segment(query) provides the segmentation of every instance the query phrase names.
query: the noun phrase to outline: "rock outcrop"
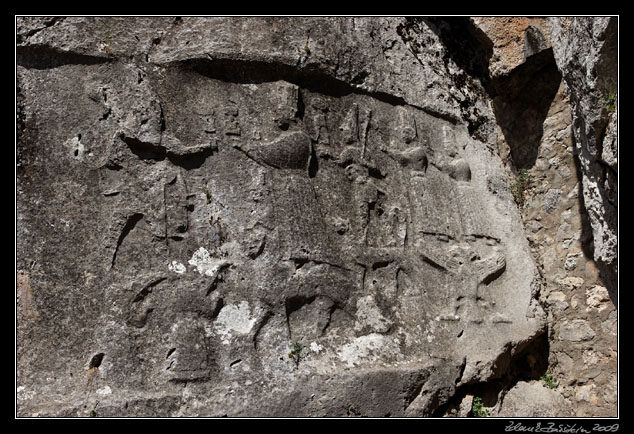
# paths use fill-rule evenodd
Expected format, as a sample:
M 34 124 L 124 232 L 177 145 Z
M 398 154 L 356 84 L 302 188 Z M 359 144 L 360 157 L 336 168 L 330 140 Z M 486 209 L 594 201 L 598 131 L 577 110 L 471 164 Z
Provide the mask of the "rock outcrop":
M 588 91 L 578 87 L 582 82 L 570 83 L 565 76 L 580 72 L 572 65 L 559 73 L 557 51 L 562 41 L 552 40 L 551 24 L 559 19 L 502 17 L 497 18 L 473 18 L 474 22 L 493 53 L 490 70 L 493 90 L 493 105 L 499 129 L 498 142 L 499 153 L 514 181 L 512 185 L 518 198 L 527 238 L 543 279 L 539 298 L 548 313 L 549 344 L 548 369 L 558 386 L 549 394 L 558 393 L 568 402 L 566 411 L 558 411 L 559 416 L 612 416 L 616 415 L 617 329 L 617 295 L 612 278 L 617 269 L 606 273 L 606 264 L 602 264 L 593 247 L 597 232 L 593 229 L 608 222 L 596 218 L 601 214 L 615 212 L 609 205 L 604 209 L 598 196 L 589 202 L 586 189 L 588 167 L 598 168 L 602 163 L 587 160 L 588 153 L 580 148 L 579 133 L 573 125 L 584 123 L 586 117 L 572 93 L 583 94 Z M 502 415 L 510 415 L 513 411 L 503 408 L 507 398 L 501 398 L 490 408 Z M 532 180 L 525 192 L 518 191 L 522 177 Z M 585 51 L 569 47 L 566 56 L 581 56 Z M 586 203 L 593 203 L 597 213 L 586 207 Z M 539 45 L 529 43 L 532 38 L 541 41 Z M 578 86 L 576 92 L 570 85 Z M 610 119 L 615 122 L 615 112 Z
M 18 416 L 443 416 L 469 392 L 520 374 L 534 379 L 546 369 L 549 317 L 539 302 L 545 280 L 508 181 L 509 159 L 513 170 L 538 159 L 540 130 L 561 83 L 541 21 L 522 23 L 529 60 L 488 67 L 496 47 L 486 34 L 492 27 L 467 18 L 83 17 L 17 18 L 17 388 Z M 539 70 L 537 103 L 512 89 Z M 547 213 L 560 212 L 562 194 L 550 191 Z M 512 115 L 530 109 L 536 112 L 529 122 L 517 122 Z M 601 290 L 588 299 L 602 307 Z M 519 383 L 508 396 L 522 396 Z M 513 403 L 499 414 L 521 407 Z
M 593 235 L 593 255 L 614 298 L 616 297 L 618 262 L 618 143 L 617 129 L 618 109 L 618 17 L 575 17 L 571 18 L 551 18 L 553 51 L 557 64 L 570 91 L 573 117 L 573 132 L 581 169 L 584 206 L 588 213 Z

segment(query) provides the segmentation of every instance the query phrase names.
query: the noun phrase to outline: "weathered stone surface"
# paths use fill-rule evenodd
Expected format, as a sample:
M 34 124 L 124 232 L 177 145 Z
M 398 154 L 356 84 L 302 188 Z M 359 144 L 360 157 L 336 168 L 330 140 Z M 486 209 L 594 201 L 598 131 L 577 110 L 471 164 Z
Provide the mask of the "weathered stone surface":
M 558 17 L 549 19 L 551 26 L 551 39 L 555 60 L 570 91 L 573 116 L 573 132 L 581 169 L 584 207 L 588 211 L 593 237 L 593 257 L 600 266 L 611 291 L 616 295 L 617 253 L 618 186 L 616 182 L 618 174 L 616 125 L 618 114 L 618 76 L 618 17 Z
M 570 409 L 570 405 L 558 392 L 547 387 L 542 383 L 537 381 L 529 382 L 520 381 L 504 395 L 503 401 L 494 416 L 499 417 L 532 417 L 536 418 L 553 417 L 571 417 L 576 415 Z
M 461 390 L 510 375 L 515 358 L 545 334 L 547 317 L 537 301 L 542 283 L 496 148 L 501 134 L 508 138 L 512 154 L 527 163 L 537 159 L 567 184 L 548 197 L 546 216 L 533 216 L 532 234 L 546 233 L 567 209 L 575 180 L 567 164 L 556 155 L 541 156 L 541 125 L 564 110 L 551 110 L 549 96 L 559 90 L 560 75 L 549 61 L 549 42 L 527 26 L 523 78 L 538 70 L 547 78 L 534 89 L 544 94 L 525 124 L 512 119 L 533 102 L 511 89 L 518 79 L 506 75 L 490 82 L 486 36 L 467 18 L 380 18 L 26 17 L 17 21 L 17 189 L 18 415 L 24 416 L 175 416 L 433 416 Z M 573 214 L 551 233 L 551 266 L 580 271 L 586 265 L 562 266 L 579 230 Z M 568 313 L 569 291 L 574 291 L 584 309 L 584 279 L 562 274 L 560 293 L 550 293 L 549 303 Z M 560 326 L 559 338 L 584 345 L 591 339 L 582 327 Z M 547 126 L 551 146 L 569 141 L 570 129 Z M 616 328 L 609 308 L 601 325 L 586 325 L 593 333 Z M 458 402 L 459 416 L 468 415 L 468 399 Z M 524 134 L 532 147 L 521 147 Z M 491 101 L 489 90 L 501 92 Z M 605 161 L 616 161 L 608 150 Z
M 500 77 L 508 74 L 524 63 L 526 59 L 538 53 L 550 48 L 550 27 L 547 19 L 536 17 L 475 17 L 470 19 L 490 42 L 492 55 L 489 61 L 489 72 L 492 77 Z
M 560 325 L 559 335 L 559 339 L 562 340 L 577 342 L 592 340 L 596 335 L 586 320 L 576 319 L 569 322 L 567 320 Z
M 540 32 L 545 36 L 545 49 L 530 56 L 522 56 L 522 34 L 517 24 L 524 18 L 510 17 L 499 21 L 495 18 L 473 19 L 490 41 L 493 50 L 505 54 L 509 67 L 500 62 L 496 68 L 492 57 L 491 70 L 494 88 L 503 93 L 494 98 L 494 107 L 500 131 L 498 142 L 500 154 L 510 173 L 516 174 L 518 169 L 525 169 L 533 181 L 521 210 L 531 248 L 543 278 L 539 297 L 548 314 L 549 332 L 549 346 L 548 367 L 562 386 L 556 390 L 567 398 L 569 414 L 592 416 L 616 416 L 617 407 L 599 394 L 594 404 L 574 398 L 583 382 L 590 382 L 599 390 L 607 389 L 609 374 L 616 374 L 615 358 L 602 358 L 601 372 L 582 355 L 590 348 L 602 354 L 609 354 L 616 345 L 616 293 L 608 291 L 609 301 L 601 288 L 609 288 L 604 271 L 600 272 L 594 261 L 592 249 L 592 228 L 584 202 L 582 170 L 574 145 L 572 96 L 567 84 L 558 71 L 548 35 L 549 19 L 537 18 L 546 29 Z M 614 127 L 605 132 L 612 140 L 617 137 Z M 575 337 L 574 324 L 582 327 Z M 563 336 L 574 340 L 560 339 L 559 333 L 563 329 Z M 488 20 L 488 29 L 481 24 Z M 530 121 L 523 120 L 528 113 Z
M 610 306 L 610 299 L 608 291 L 604 286 L 597 285 L 586 289 L 587 303 L 587 310 L 593 310 L 595 309 L 600 312 L 606 309 Z

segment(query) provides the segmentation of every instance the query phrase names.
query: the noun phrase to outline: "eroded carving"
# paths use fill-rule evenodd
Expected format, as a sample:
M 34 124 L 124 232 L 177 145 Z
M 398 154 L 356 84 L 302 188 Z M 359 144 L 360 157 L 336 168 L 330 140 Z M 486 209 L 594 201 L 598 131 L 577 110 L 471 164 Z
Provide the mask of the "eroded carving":
M 206 381 L 211 379 L 215 366 L 215 359 L 206 334 L 204 322 L 196 317 L 180 319 L 171 326 L 171 332 L 169 345 L 173 350 L 170 351 L 165 362 L 165 371 L 170 381 L 176 382 Z
M 424 345 L 434 346 L 433 322 L 495 324 L 510 322 L 497 308 L 494 288 L 507 269 L 500 240 L 491 235 L 484 208 L 473 186 L 471 168 L 447 126 L 433 130 L 434 121 L 414 109 L 390 106 L 368 98 L 339 99 L 311 93 L 283 81 L 233 86 L 234 96 L 216 101 L 205 99 L 199 112 L 200 137 L 214 136 L 213 145 L 184 144 L 165 129 L 158 145 L 121 135 L 125 149 L 118 160 L 125 168 L 125 158 L 139 158 L 155 169 L 145 179 L 162 185 L 163 235 L 171 261 L 172 285 L 179 291 L 168 331 L 169 350 L 164 371 L 171 382 L 208 381 L 224 363 L 232 373 L 256 364 L 284 365 L 275 352 L 285 351 L 292 340 L 318 349 L 347 342 L 351 348 L 397 337 L 407 346 L 422 338 Z M 131 303 L 128 324 L 144 332 L 158 308 L 153 296 L 144 296 Z M 176 158 L 199 155 L 201 164 L 183 167 Z M 151 226 L 159 213 L 138 203 L 134 208 L 147 213 Z M 256 116 L 246 102 L 258 101 L 263 107 Z M 166 105 L 166 119 L 182 116 Z M 191 274 L 196 272 L 209 281 L 191 281 Z M 206 247 L 191 246 L 193 240 L 206 239 Z M 192 194 L 192 183 L 198 183 L 203 194 Z M 200 216 L 204 216 L 205 236 L 200 236 Z M 213 151 L 221 165 L 204 156 Z M 214 82 L 210 92 L 217 92 L 224 87 Z M 202 251 L 207 255 L 203 266 L 199 257 Z M 237 184 L 226 182 L 230 173 Z M 254 115 L 251 125 L 242 120 Z

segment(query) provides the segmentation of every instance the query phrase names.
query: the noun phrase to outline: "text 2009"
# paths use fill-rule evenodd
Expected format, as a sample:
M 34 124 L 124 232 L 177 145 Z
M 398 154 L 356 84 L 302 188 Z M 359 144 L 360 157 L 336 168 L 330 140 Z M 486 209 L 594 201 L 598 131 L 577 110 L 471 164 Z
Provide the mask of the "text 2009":
M 602 426 L 596 423 L 593 427 L 593 431 L 598 432 L 617 432 L 619 429 L 619 424 L 617 424 Z

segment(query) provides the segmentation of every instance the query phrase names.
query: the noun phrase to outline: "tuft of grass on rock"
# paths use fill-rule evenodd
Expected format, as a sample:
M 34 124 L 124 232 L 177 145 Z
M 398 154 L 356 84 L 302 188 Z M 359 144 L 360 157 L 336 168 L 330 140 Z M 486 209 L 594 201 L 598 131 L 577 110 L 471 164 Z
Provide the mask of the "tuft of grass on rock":
M 296 366 L 298 366 L 301 360 L 305 357 L 304 350 L 304 349 L 300 343 L 296 342 L 295 342 L 291 345 L 290 350 L 289 354 L 288 352 L 288 357 L 292 359 Z
M 558 386 L 558 384 L 551 374 L 547 372 L 540 377 L 540 380 L 544 383 L 545 387 L 547 387 L 551 389 L 556 389 Z
M 510 190 L 516 202 L 519 207 L 523 207 L 527 200 L 528 190 L 532 187 L 533 183 L 533 176 L 529 173 L 527 169 L 521 169 L 518 171 L 518 175 L 511 185 Z
M 491 415 L 489 410 L 484 408 L 481 397 L 474 397 L 472 405 L 472 415 L 475 417 L 490 417 Z

